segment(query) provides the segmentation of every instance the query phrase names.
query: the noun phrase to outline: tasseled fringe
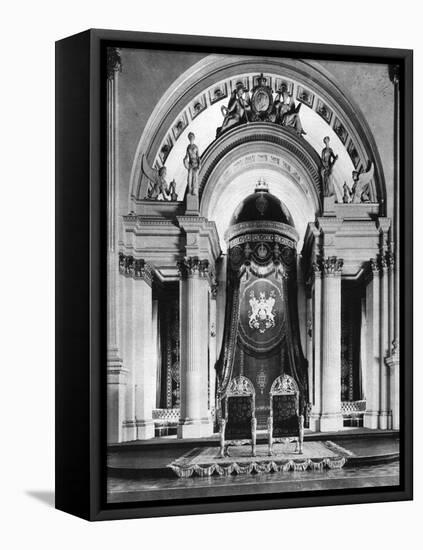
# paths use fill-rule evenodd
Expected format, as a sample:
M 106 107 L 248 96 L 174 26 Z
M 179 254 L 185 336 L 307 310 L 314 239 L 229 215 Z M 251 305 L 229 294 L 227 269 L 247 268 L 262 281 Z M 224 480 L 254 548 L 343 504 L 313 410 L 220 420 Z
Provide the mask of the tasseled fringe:
M 189 478 L 195 474 L 200 477 L 209 477 L 216 473 L 220 476 L 229 476 L 233 474 L 242 475 L 255 473 L 259 474 L 275 472 L 286 472 L 290 471 L 301 472 L 308 470 L 315 471 L 321 471 L 326 468 L 334 470 L 343 468 L 347 460 L 345 457 L 334 457 L 314 460 L 310 459 L 275 461 L 277 460 L 265 461 L 257 461 L 253 460 L 247 464 L 243 463 L 239 464 L 235 462 L 231 463 L 215 463 L 208 465 L 179 464 L 172 463 L 169 466 L 179 478 Z

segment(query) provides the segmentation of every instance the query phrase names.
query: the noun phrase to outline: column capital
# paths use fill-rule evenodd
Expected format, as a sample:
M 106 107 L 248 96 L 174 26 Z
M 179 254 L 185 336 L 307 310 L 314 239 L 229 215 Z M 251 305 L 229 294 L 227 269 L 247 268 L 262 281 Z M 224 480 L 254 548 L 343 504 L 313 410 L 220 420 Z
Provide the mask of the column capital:
M 192 277 L 197 277 L 206 278 L 210 276 L 209 269 L 209 261 L 205 259 L 201 260 L 200 258 L 195 256 L 196 257 L 185 257 L 182 261 L 177 262 L 177 266 L 179 271 L 180 276 L 185 279 Z
M 370 258 L 369 263 L 369 267 L 374 276 L 375 275 L 379 274 L 381 266 L 380 267 L 380 262 L 378 261 L 378 257 L 374 258 Z
M 107 78 L 110 80 L 114 80 L 116 72 L 121 72 L 122 68 L 122 64 L 121 60 L 120 49 L 115 47 L 107 47 Z
M 389 250 L 387 251 L 386 251 L 385 255 L 387 266 L 390 270 L 393 270 L 395 266 L 395 255 L 393 251 Z
M 369 266 L 371 271 L 374 275 L 389 270 L 393 269 L 395 263 L 395 259 L 393 253 L 389 251 L 384 252 L 386 253 L 380 253 L 374 258 L 370 258 L 369 262 Z
M 322 270 L 322 265 L 321 258 L 317 257 L 315 261 L 311 263 L 311 269 L 314 274 L 314 277 L 321 277 L 323 269 Z
M 125 276 L 133 278 L 137 280 L 141 279 L 145 281 L 150 287 L 152 284 L 154 275 L 152 266 L 147 262 L 143 259 L 137 259 L 132 256 L 119 253 L 119 273 Z
M 398 339 L 394 339 L 392 343 L 392 347 L 390 352 L 389 354 L 385 359 L 385 363 L 390 369 L 392 375 L 395 371 L 396 367 L 398 367 L 400 362 L 400 356 L 399 343 Z
M 344 261 L 336 256 L 332 256 L 325 258 L 320 258 L 318 262 L 320 265 L 320 269 L 321 273 L 325 275 L 325 277 L 340 276 L 342 272 Z
M 399 85 L 400 77 L 400 66 L 396 64 L 390 64 L 388 70 L 390 79 L 394 86 L 398 86 Z

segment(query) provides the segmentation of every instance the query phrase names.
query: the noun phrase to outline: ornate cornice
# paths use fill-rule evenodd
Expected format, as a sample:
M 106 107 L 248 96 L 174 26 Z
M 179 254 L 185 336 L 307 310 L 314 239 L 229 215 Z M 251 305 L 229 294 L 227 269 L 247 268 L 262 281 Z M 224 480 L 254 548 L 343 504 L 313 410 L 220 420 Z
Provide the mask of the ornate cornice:
M 197 257 L 186 257 L 181 261 L 177 262 L 177 265 L 180 276 L 184 279 L 192 277 L 200 277 L 209 278 L 210 274 L 209 265 L 209 260 L 202 260 Z
M 116 72 L 121 72 L 122 68 L 122 64 L 121 60 L 120 49 L 115 47 L 107 47 L 107 77 L 109 80 L 113 80 L 115 76 Z
M 151 286 L 153 281 L 154 274 L 152 266 L 147 262 L 143 259 L 138 259 L 131 256 L 127 256 L 123 253 L 119 253 L 119 272 L 123 275 L 138 280 L 143 280 Z
M 286 237 L 284 244 L 295 248 L 299 237 L 297 231 L 290 225 L 281 222 L 262 220 L 264 221 L 243 222 L 230 226 L 225 234 L 225 238 L 229 243 L 230 247 L 240 243 L 233 241 L 237 236 L 242 235 L 243 241 L 254 240 L 258 241 L 263 239 L 263 233 L 269 234 L 272 236 L 267 238 L 271 240 L 280 240 L 279 236 L 275 237 L 273 235 L 278 233 Z M 250 234 L 256 234 L 256 238 L 247 236 Z

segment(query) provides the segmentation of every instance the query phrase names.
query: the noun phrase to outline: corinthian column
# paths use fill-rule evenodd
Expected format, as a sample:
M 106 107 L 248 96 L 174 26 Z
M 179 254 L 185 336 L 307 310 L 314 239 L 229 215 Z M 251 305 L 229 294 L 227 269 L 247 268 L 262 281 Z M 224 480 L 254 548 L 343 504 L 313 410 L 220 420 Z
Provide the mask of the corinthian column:
M 178 427 L 178 438 L 197 438 L 211 435 L 213 430 L 211 419 L 208 413 L 208 346 L 209 342 L 208 293 L 208 260 L 201 260 L 197 257 L 189 257 L 178 264 L 180 275 L 180 321 L 181 361 L 181 397 L 180 420 Z
M 333 256 L 322 261 L 323 279 L 322 346 L 322 410 L 320 424 L 320 431 L 332 431 L 341 429 L 343 425 L 341 410 L 341 273 L 343 265 L 343 260 Z

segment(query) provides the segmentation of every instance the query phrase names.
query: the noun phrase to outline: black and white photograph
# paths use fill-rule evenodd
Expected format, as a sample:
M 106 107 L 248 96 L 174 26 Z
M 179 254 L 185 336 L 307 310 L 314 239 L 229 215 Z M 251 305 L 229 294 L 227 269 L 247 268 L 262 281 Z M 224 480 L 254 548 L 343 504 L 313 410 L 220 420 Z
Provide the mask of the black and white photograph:
M 399 487 L 401 458 L 400 321 L 401 248 L 400 177 L 400 66 L 393 64 L 311 58 L 228 54 L 108 45 L 105 63 L 107 146 L 107 502 L 112 504 L 194 498 Z
M 133 550 L 266 550 L 270 549 L 319 550 L 396 550 L 419 545 L 423 498 L 422 439 L 420 313 L 423 300 L 420 209 L 423 204 L 422 134 L 423 40 L 418 3 L 411 0 L 345 3 L 337 1 L 267 2 L 87 0 L 20 2 L 2 5 L 1 166 L 0 236 L 3 264 L 0 286 L 2 343 L 1 456 L 2 485 L 0 547 L 9 550 Z

